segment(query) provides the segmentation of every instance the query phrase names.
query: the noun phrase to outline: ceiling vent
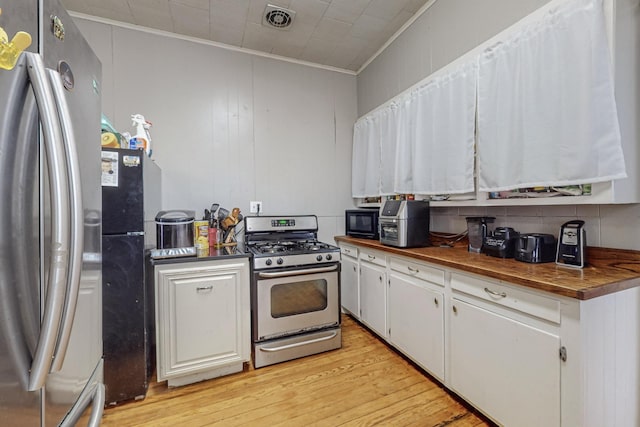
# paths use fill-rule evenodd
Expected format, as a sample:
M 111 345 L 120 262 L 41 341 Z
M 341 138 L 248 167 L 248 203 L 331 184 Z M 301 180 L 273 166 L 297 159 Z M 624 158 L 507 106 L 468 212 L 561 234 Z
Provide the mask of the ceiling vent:
M 263 25 L 265 25 L 280 29 L 287 29 L 292 23 L 296 13 L 297 12 L 277 6 L 269 4 L 265 7 L 265 12 L 263 18 Z

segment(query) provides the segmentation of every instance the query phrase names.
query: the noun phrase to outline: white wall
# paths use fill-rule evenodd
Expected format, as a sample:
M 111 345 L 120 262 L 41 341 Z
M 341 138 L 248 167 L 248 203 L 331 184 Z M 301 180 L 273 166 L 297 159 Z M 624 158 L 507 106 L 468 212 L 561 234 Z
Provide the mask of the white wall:
M 193 209 L 200 214 L 214 202 L 226 208 L 239 207 L 244 215 L 249 215 L 249 200 L 263 201 L 263 214 L 317 214 L 320 222 L 319 238 L 332 242 L 334 234 L 344 234 L 344 210 L 354 206 L 350 196 L 352 127 L 356 117 L 356 76 L 242 53 L 191 40 L 77 18 L 76 22 L 103 63 L 103 110 L 118 130 L 132 132 L 130 114 L 140 113 L 153 123 L 151 130 L 153 158 L 162 169 L 163 209 Z
M 471 2 L 463 0 L 438 0 L 383 52 L 358 75 L 358 116 L 362 115 L 388 100 L 498 33 L 549 1 L 545 0 L 485 0 L 481 2 Z M 588 245 L 640 250 L 640 204 L 620 205 L 512 207 L 437 208 L 432 211 L 432 230 L 447 232 L 460 232 L 466 229 L 466 216 L 481 215 L 496 216 L 495 226 L 511 226 L 521 232 L 539 232 L 557 235 L 561 224 L 571 219 L 579 218 L 586 221 Z M 633 107 L 619 112 L 624 137 L 636 141 L 624 155 L 638 162 L 639 131 L 637 117 L 628 117 L 630 111 L 638 111 L 637 104 L 640 98 L 637 74 L 621 80 L 626 84 L 616 86 L 618 101 L 625 99 L 625 105 Z M 618 61 L 625 61 L 629 54 L 640 46 L 640 30 L 633 28 L 631 17 L 637 17 L 640 11 L 639 0 L 625 0 L 617 2 L 619 24 L 630 27 L 626 38 L 616 40 L 619 50 L 616 54 Z M 638 170 L 627 170 L 631 179 L 637 181 Z M 616 79 L 621 74 L 626 67 L 618 67 Z

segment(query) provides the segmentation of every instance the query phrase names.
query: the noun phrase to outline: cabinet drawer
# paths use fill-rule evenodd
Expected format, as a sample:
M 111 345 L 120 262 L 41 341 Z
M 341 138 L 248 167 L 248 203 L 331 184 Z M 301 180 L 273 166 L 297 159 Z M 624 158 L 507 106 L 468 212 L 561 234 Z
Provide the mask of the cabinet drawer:
M 452 290 L 464 293 L 506 307 L 520 311 L 527 314 L 559 324 L 560 324 L 560 301 L 542 295 L 538 295 L 495 282 L 456 273 L 451 273 L 451 286 Z
M 398 258 L 390 258 L 390 268 L 395 271 L 442 286 L 444 286 L 444 271 L 421 263 L 413 262 L 409 260 Z
M 343 256 L 346 256 L 356 258 L 358 257 L 358 248 L 354 246 L 342 245 L 340 245 L 340 251 Z
M 365 251 L 361 249 L 358 257 L 360 260 L 384 267 L 386 267 L 386 258 L 384 254 L 379 252 L 371 251 Z

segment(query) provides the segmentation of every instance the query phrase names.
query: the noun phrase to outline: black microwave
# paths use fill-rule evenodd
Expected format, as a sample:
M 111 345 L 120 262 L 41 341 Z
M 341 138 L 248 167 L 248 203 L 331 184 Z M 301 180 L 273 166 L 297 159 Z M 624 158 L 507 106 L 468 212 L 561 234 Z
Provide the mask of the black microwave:
M 372 208 L 368 209 L 361 209 L 345 210 L 345 231 L 348 236 L 378 240 L 379 238 L 379 229 L 378 224 L 379 210 L 376 208 Z

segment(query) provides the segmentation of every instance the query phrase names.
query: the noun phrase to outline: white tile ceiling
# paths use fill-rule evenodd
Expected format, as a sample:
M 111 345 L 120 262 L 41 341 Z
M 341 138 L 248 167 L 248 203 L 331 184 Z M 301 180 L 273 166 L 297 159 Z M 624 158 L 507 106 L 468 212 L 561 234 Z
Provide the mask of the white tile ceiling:
M 217 42 L 239 47 L 352 71 L 356 71 L 369 59 L 409 20 L 430 0 L 61 0 L 68 10 L 90 15 Z M 263 25 L 262 20 L 267 3 L 289 9 L 295 12 L 292 25 L 285 29 L 278 29 Z

